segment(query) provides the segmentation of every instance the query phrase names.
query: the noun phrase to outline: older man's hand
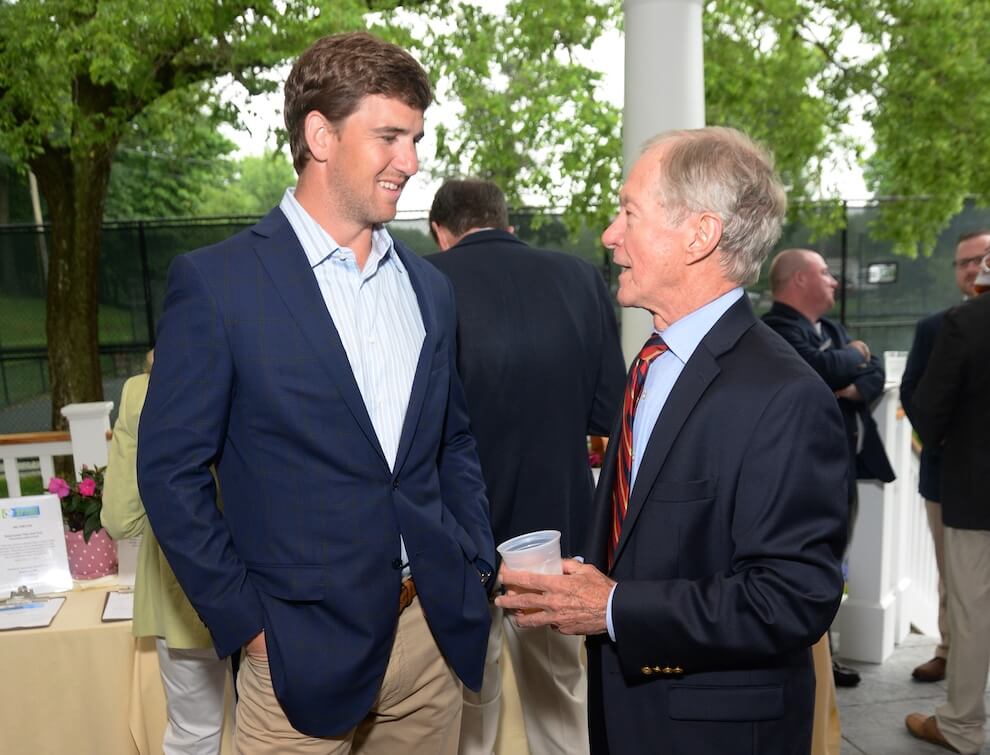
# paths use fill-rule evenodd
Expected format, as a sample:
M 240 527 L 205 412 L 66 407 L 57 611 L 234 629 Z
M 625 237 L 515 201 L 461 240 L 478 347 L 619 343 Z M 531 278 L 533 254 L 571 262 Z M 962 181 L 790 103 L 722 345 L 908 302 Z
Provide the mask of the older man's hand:
M 563 559 L 563 575 L 546 575 L 509 569 L 503 564 L 499 573 L 500 580 L 506 589 L 506 594 L 496 598 L 496 605 L 510 612 L 517 627 L 550 626 L 563 634 L 576 635 L 593 635 L 607 631 L 606 612 L 609 595 L 615 583 L 596 568 L 571 559 Z

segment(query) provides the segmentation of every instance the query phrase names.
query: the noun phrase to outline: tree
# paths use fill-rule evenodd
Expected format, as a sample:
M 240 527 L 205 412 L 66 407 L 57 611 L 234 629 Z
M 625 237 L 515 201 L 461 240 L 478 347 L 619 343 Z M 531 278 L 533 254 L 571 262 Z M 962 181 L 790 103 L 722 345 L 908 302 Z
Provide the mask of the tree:
M 291 163 L 282 150 L 268 151 L 260 156 L 247 156 L 229 164 L 230 178 L 219 186 L 209 184 L 197 209 L 197 214 L 204 216 L 214 216 L 263 215 L 280 202 L 286 187 L 295 184 L 296 175 Z
M 161 0 L 155 3 L 133 3 L 126 0 L 0 0 L 0 149 L 35 173 L 49 210 L 52 225 L 46 325 L 54 427 L 65 426 L 58 409 L 67 403 L 102 399 L 97 343 L 97 281 L 100 229 L 114 154 L 136 120 L 169 95 L 192 97 L 192 90 L 224 74 L 231 74 L 250 91 L 259 92 L 276 86 L 263 76 L 270 67 L 301 50 L 318 35 L 365 26 L 363 14 L 385 3 L 336 0 L 324 9 L 315 0 L 286 3 L 197 0 Z M 217 112 L 216 99 L 206 93 L 202 107 Z

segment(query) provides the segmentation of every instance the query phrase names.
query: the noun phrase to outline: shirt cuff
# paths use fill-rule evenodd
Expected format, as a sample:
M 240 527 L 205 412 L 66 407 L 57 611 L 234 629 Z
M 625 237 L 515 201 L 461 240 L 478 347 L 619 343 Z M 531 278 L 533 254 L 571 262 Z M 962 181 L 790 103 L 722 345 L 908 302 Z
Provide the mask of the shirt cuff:
M 612 642 L 615 642 L 616 640 L 612 617 L 612 604 L 617 584 L 612 586 L 607 602 L 606 617 L 607 631 Z

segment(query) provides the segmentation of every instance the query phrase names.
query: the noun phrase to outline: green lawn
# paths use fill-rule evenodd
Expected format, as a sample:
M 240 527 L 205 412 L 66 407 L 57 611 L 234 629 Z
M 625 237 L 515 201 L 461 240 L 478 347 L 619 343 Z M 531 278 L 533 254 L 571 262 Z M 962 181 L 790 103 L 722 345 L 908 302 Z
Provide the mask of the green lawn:
M 21 478 L 21 495 L 36 495 L 45 492 L 40 476 L 27 476 Z M 0 498 L 6 498 L 8 494 L 7 482 L 4 478 L 0 478 Z
M 45 300 L 41 298 L 0 296 L 0 344 L 4 347 L 46 347 L 45 323 L 46 317 Z M 123 309 L 101 305 L 99 309 L 99 339 L 101 343 L 127 343 L 146 338 L 146 328 L 143 322 L 134 325 L 130 311 Z M 139 331 L 142 335 L 136 338 L 135 330 Z

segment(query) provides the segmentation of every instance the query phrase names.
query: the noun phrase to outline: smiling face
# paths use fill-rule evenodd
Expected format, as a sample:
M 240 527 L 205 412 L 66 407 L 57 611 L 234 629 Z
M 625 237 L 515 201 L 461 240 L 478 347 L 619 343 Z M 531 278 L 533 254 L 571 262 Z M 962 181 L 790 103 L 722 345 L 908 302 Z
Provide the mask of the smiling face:
M 333 223 L 360 231 L 395 218 L 397 202 L 408 179 L 418 171 L 417 145 L 423 134 L 423 113 L 399 100 L 377 95 L 369 95 L 364 98 L 356 110 L 335 127 L 327 123 L 325 191 Z
M 612 251 L 615 264 L 621 268 L 617 300 L 622 306 L 643 308 L 654 314 L 658 326 L 666 326 L 676 318 L 674 302 L 678 300 L 678 290 L 688 272 L 684 252 L 693 231 L 687 220 L 675 225 L 670 223 L 668 214 L 659 199 L 658 191 L 664 150 L 662 145 L 645 153 L 634 165 L 620 194 L 620 208 L 616 217 L 602 235 L 602 243 Z
M 964 296 L 971 297 L 975 295 L 974 283 L 979 270 L 980 261 L 990 247 L 990 235 L 981 235 L 964 240 L 958 244 L 953 262 L 957 285 Z

